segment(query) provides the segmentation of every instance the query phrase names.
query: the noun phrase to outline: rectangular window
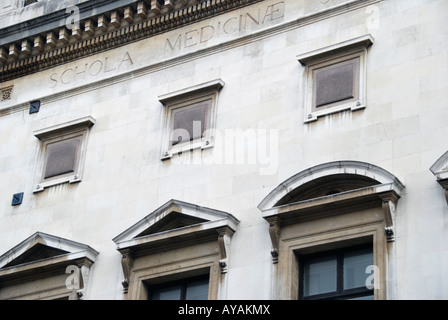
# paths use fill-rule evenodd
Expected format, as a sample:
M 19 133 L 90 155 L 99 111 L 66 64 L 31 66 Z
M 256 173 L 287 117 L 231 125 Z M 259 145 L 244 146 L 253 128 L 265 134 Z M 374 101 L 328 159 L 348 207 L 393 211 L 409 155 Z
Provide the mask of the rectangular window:
M 224 87 L 224 82 L 220 79 L 216 79 L 208 82 L 160 96 L 159 101 L 164 105 L 165 111 L 165 120 L 162 155 L 162 160 L 170 159 L 173 155 L 192 150 L 209 148 L 213 146 L 213 135 L 212 133 L 215 128 L 215 122 L 218 93 Z
M 349 110 L 354 111 L 366 108 L 366 68 L 367 50 L 373 43 L 373 39 L 370 34 L 309 52 L 304 53 L 298 56 L 298 59 L 305 68 L 305 83 L 304 102 L 305 122 L 310 122 L 315 121 L 319 118 L 333 113 Z
M 300 279 L 299 284 L 299 298 L 304 299 L 373 299 L 373 290 L 366 285 L 370 273 L 367 272 L 369 266 L 373 265 L 373 251 L 371 246 L 367 247 L 360 247 L 316 254 L 299 256 Z
M 46 144 L 45 156 L 44 179 L 47 179 L 66 174 L 70 174 L 75 172 L 77 168 L 78 164 L 79 154 L 79 150 L 82 140 L 82 135 L 77 137 L 68 139 L 60 141 L 57 141 Z
M 35 136 L 40 140 L 40 152 L 34 192 L 41 192 L 47 187 L 63 183 L 76 183 L 81 181 L 82 169 L 88 134 L 90 128 L 96 121 L 91 117 L 86 117 L 34 132 Z
M 315 111 L 322 108 L 327 108 L 339 103 L 346 103 L 358 100 L 359 94 L 358 86 L 359 88 L 359 58 L 349 60 L 315 69 L 313 77 L 314 78 L 313 109 Z
M 208 300 L 209 277 L 208 275 L 195 278 L 191 278 L 168 283 L 161 284 L 150 286 L 148 289 L 149 296 L 149 300 Z
M 190 105 L 173 109 L 171 116 L 173 120 L 172 123 L 170 141 L 171 146 L 204 138 L 205 131 L 209 128 L 209 120 L 207 115 L 209 114 L 212 101 L 210 98 L 206 100 L 197 102 Z

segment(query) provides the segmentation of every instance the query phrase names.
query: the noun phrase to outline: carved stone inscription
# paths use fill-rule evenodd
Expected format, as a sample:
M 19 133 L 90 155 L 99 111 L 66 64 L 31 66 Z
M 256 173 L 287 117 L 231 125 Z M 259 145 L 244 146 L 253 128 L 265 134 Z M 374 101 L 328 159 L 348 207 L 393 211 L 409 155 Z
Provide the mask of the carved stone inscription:
M 280 22 L 284 18 L 285 12 L 285 2 L 281 1 L 276 3 L 262 7 L 249 9 L 241 12 L 238 15 L 221 19 L 211 20 L 208 25 L 192 29 L 186 32 L 175 35 L 166 39 L 165 44 L 165 55 L 171 55 L 179 52 L 185 49 L 190 49 L 202 44 L 206 44 L 211 40 L 218 37 L 230 35 L 238 35 L 242 34 L 246 31 L 250 31 L 272 23 Z
M 61 85 L 65 85 L 81 81 L 87 81 L 100 75 L 104 75 L 119 71 L 134 64 L 134 62 L 129 52 L 123 54 L 111 56 L 107 56 L 68 68 L 60 72 L 55 72 L 50 75 L 50 88 L 54 88 Z

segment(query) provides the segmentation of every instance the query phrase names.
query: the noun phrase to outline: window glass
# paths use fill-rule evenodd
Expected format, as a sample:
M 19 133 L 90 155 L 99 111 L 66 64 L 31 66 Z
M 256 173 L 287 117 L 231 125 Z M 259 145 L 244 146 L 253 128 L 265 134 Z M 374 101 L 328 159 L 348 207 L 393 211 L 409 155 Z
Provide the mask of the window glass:
M 203 277 L 186 279 L 164 284 L 157 285 L 149 288 L 149 294 L 150 300 L 208 300 L 208 295 L 209 281 L 208 275 Z
M 361 287 L 365 286 L 366 279 L 369 274 L 366 274 L 366 270 L 368 266 L 373 265 L 373 261 L 372 250 L 367 249 L 348 253 L 344 253 L 344 277 L 343 275 L 344 283 L 344 289 L 349 289 Z
M 324 293 L 332 292 L 336 291 L 337 287 L 337 263 L 336 256 L 332 256 L 322 257 L 311 259 L 306 262 L 304 266 L 305 277 L 304 278 L 304 295 L 306 296 Z
M 60 175 L 74 172 L 76 163 L 79 146 L 81 142 L 81 138 L 76 138 L 63 141 L 52 143 L 47 145 L 46 154 L 46 163 L 44 177 L 46 179 Z
M 165 287 L 161 287 L 152 290 L 152 294 L 151 296 L 152 300 L 180 300 L 181 298 L 181 286 L 179 285 L 170 285 L 172 286 Z
M 373 251 L 371 247 L 346 248 L 315 255 L 303 256 L 299 258 L 301 262 L 301 277 L 302 281 L 299 284 L 299 297 L 307 299 L 374 299 L 374 290 L 366 285 L 366 281 L 372 274 L 366 272 L 369 266 L 373 265 Z
M 208 296 L 208 288 L 209 286 L 208 279 L 204 279 L 192 282 L 187 285 L 186 296 L 186 300 L 207 300 Z
M 173 146 L 180 143 L 202 138 L 203 134 L 206 129 L 207 123 L 207 114 L 210 102 L 204 102 L 194 105 L 180 108 L 173 110 L 173 130 L 171 134 L 171 143 Z

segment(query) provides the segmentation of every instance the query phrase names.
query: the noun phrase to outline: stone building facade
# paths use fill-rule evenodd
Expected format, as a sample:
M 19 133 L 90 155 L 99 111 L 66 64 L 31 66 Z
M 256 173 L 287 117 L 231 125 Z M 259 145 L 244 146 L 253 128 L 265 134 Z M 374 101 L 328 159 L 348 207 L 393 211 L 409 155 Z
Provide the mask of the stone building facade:
M 358 299 L 448 299 L 448 107 L 445 97 L 448 87 L 448 2 L 444 0 L 71 0 L 1 0 L 0 11 L 0 299 L 46 299 L 123 300 L 172 298 L 221 300 Z

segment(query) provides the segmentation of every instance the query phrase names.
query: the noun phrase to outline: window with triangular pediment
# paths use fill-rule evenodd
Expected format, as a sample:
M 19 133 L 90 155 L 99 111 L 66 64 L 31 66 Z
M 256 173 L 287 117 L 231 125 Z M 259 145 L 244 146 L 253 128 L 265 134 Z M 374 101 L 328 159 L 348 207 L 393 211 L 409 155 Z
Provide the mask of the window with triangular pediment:
M 36 300 L 77 299 L 84 298 L 85 291 L 91 266 L 95 262 L 98 252 L 87 245 L 41 232 L 37 232 L 16 246 L 0 256 L 0 300 Z
M 208 283 L 208 299 L 217 299 L 224 294 L 222 287 L 225 279 L 229 263 L 230 240 L 239 222 L 234 216 L 226 212 L 208 208 L 177 200 L 170 200 L 113 239 L 117 245 L 117 249 L 122 255 L 122 264 L 124 276 L 123 287 L 127 299 L 148 299 L 151 295 L 147 290 L 155 285 L 160 288 L 163 283 L 175 284 L 179 281 L 185 282 L 188 278 L 207 275 Z

